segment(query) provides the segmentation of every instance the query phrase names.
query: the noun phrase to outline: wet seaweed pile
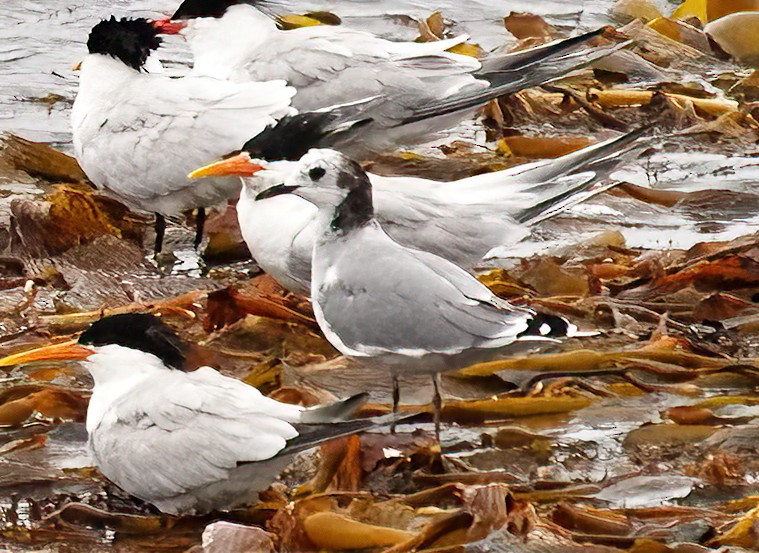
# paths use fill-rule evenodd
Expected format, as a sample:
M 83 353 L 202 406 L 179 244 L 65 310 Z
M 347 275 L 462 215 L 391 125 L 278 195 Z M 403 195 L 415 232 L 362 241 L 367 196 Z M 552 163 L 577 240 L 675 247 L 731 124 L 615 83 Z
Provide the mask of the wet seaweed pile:
M 83 423 L 92 382 L 76 363 L 61 362 L 3 368 L 0 389 L 0 544 L 14 551 L 284 551 L 587 552 L 682 553 L 759 550 L 759 234 L 756 156 L 759 81 L 750 68 L 733 61 L 696 25 L 651 13 L 652 3 L 617 2 L 618 15 L 631 21 L 598 39 L 606 43 L 632 42 L 618 53 L 572 76 L 492 103 L 477 122 L 442 147 L 388 155 L 369 164 L 374 172 L 451 179 L 561 155 L 640 124 L 652 125 L 648 146 L 617 175 L 623 183 L 538 228 L 527 241 L 485 262 L 479 279 L 503 298 L 567 317 L 598 334 L 553 345 L 545 354 L 496 360 L 444 375 L 443 443 L 434 440 L 428 379 L 421 375 L 403 380 L 402 410 L 427 414 L 421 425 L 401 425 L 395 435 L 380 431 L 336 441 L 299 457 L 252 508 L 202 517 L 169 517 L 119 491 L 91 466 Z M 151 220 L 94 190 L 73 159 L 45 145 L 6 135 L 0 148 L 0 356 L 70 339 L 105 314 L 146 311 L 158 315 L 194 346 L 187 362 L 216 367 L 282 401 L 312 405 L 372 388 L 363 416 L 389 412 L 390 379 L 340 357 L 321 334 L 307 299 L 286 293 L 247 258 L 231 204 L 211 215 L 202 259 L 192 252 L 190 227 L 175 221 L 168 242 L 175 254 L 153 261 Z M 506 27 L 521 48 L 546 42 L 564 33 L 536 15 L 507 16 Z M 441 15 L 420 23 L 421 40 L 438 40 L 453 31 Z M 480 51 L 475 36 L 468 47 L 473 55 Z

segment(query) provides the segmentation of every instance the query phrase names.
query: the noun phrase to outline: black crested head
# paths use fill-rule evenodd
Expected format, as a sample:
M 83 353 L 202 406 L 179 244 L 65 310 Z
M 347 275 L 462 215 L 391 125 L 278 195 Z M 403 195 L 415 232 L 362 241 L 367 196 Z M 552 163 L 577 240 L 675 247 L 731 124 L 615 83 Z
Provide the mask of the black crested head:
M 331 111 L 305 112 L 281 118 L 275 125 L 269 127 L 245 143 L 242 149 L 250 154 L 251 158 L 272 161 L 286 160 L 297 161 L 313 148 L 328 148 L 332 146 L 338 141 L 344 139 L 372 120 L 368 118 L 351 120 L 345 119 L 342 111 L 335 110 Z
M 331 225 L 332 229 L 337 232 L 343 232 L 359 228 L 369 223 L 374 217 L 371 183 L 367 174 L 357 162 L 343 156 L 336 182 L 337 187 L 347 191 L 345 198 L 337 207 Z M 326 175 L 326 170 L 319 166 L 309 169 L 309 177 L 315 184 Z
M 184 351 L 188 348 L 185 344 L 170 327 L 151 314 L 139 314 L 131 313 L 106 317 L 92 324 L 85 332 L 80 335 L 78 342 L 83 345 L 103 346 L 113 344 L 149 353 L 156 356 L 168 366 L 175 369 L 181 369 L 185 360 Z
M 110 19 L 102 21 L 94 26 L 90 33 L 87 44 L 90 54 L 97 54 L 108 55 L 121 61 L 128 66 L 140 71 L 153 50 L 155 50 L 161 45 L 161 40 L 157 35 L 159 31 L 144 18 L 135 19 L 123 18 L 118 21 L 113 15 Z
M 231 6 L 241 4 L 246 4 L 258 8 L 265 7 L 271 3 L 271 1 L 263 0 L 185 0 L 173 15 L 171 19 L 188 19 L 204 17 L 219 18 L 223 16 L 227 9 Z

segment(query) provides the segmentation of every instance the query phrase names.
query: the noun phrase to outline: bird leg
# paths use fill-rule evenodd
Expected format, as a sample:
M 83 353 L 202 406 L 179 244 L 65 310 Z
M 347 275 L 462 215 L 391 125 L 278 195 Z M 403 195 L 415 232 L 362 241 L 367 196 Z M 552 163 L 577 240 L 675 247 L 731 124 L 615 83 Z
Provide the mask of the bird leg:
M 392 399 L 393 403 L 392 410 L 394 416 L 398 414 L 398 410 L 400 398 L 400 394 L 399 381 L 397 375 L 393 375 L 392 378 Z M 396 423 L 394 419 L 390 427 L 390 432 L 395 435 L 396 432 Z
M 440 443 L 440 430 L 441 422 L 442 398 L 440 390 L 441 386 L 441 373 L 437 372 L 433 377 L 434 394 L 433 397 L 434 419 L 436 440 Z
M 166 227 L 166 222 L 164 216 L 158 213 L 155 213 L 155 217 L 154 228 L 155 232 L 154 255 L 157 256 L 161 253 L 163 245 Z
M 205 222 L 206 220 L 206 213 L 205 208 L 201 207 L 197 209 L 196 218 L 196 231 L 195 238 L 193 243 L 195 250 L 199 248 L 202 242 Z

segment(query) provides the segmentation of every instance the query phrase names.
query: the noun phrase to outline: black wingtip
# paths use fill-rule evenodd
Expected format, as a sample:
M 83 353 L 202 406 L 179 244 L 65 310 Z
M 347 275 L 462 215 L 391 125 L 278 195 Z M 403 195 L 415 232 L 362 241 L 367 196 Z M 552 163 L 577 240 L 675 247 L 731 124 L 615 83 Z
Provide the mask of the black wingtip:
M 571 327 L 570 323 L 562 317 L 543 313 L 536 313 L 528 322 L 528 328 L 517 336 L 520 338 L 531 336 L 549 338 L 559 338 L 567 336 Z

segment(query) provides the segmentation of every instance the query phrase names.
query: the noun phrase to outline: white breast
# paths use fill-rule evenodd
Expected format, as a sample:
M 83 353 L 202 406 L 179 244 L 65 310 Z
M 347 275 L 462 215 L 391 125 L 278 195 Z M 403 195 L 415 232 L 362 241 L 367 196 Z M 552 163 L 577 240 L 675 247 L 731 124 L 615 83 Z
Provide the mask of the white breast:
M 288 194 L 256 202 L 251 199 L 249 193 L 243 192 L 237 207 L 240 226 L 243 237 L 254 259 L 263 270 L 288 289 L 300 292 L 309 292 L 304 286 L 303 278 L 307 283 L 310 276 L 310 260 L 314 239 L 313 226 L 317 211 L 314 205 L 301 198 Z

